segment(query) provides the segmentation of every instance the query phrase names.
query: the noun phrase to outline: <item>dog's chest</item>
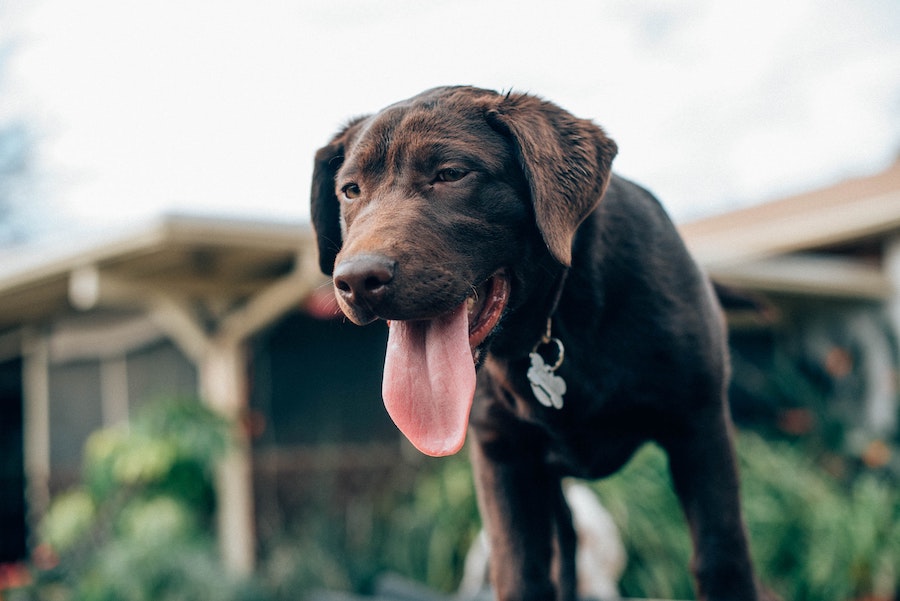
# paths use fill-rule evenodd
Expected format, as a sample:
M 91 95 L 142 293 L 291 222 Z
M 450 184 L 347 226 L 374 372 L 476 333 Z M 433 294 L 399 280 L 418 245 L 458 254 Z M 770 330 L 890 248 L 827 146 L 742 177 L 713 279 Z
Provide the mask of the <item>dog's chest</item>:
M 489 388 L 486 401 L 499 404 L 514 415 L 515 419 L 527 428 L 503 433 L 510 436 L 520 436 L 522 431 L 540 432 L 535 438 L 529 437 L 528 444 L 540 444 L 543 448 L 544 462 L 563 475 L 590 478 L 604 477 L 618 470 L 647 438 L 646 432 L 625 415 L 615 411 L 615 402 L 607 406 L 594 397 L 585 395 L 575 381 L 567 390 L 561 407 L 543 404 L 536 398 L 527 375 L 528 362 L 501 363 L 489 360 L 486 364 L 491 382 L 481 381 L 478 386 Z M 523 441 L 509 440 L 515 446 Z

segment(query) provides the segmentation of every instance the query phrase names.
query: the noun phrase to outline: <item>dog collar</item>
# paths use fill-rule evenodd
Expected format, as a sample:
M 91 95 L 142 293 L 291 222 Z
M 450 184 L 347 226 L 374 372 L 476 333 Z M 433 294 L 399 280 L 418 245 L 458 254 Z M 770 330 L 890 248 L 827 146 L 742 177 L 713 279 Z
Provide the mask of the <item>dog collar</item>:
M 567 389 L 565 380 L 554 373 L 564 362 L 565 348 L 562 342 L 552 335 L 552 319 L 560 300 L 568 271 L 566 268 L 562 273 L 558 287 L 550 309 L 545 332 L 539 341 L 535 345 L 529 355 L 531 365 L 526 374 L 535 397 L 542 405 L 560 410 L 563 406 L 563 396 Z M 555 352 L 556 359 L 552 364 L 548 364 L 541 353 L 542 347 L 551 347 Z

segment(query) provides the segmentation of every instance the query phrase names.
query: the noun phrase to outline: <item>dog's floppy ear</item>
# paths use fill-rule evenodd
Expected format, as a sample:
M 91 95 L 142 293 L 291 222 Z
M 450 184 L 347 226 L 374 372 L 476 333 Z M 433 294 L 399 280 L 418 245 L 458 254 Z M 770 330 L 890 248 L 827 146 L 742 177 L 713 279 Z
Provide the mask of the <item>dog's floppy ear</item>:
M 537 224 L 550 251 L 559 262 L 567 266 L 571 265 L 572 245 L 575 232 L 578 226 L 597 205 L 609 182 L 612 161 L 618 151 L 616 145 L 598 126 L 587 120 L 577 118 L 554 104 L 533 96 L 522 94 L 509 94 L 501 99 L 498 105 L 487 112 L 487 117 L 492 126 L 511 137 L 517 156 L 530 188 Z
M 317 241 L 319 257 L 319 265 L 322 272 L 328 275 L 332 274 L 336 257 L 342 245 L 342 239 L 340 219 L 340 206 L 335 191 L 335 177 L 344 160 L 345 149 L 352 132 L 365 117 L 361 117 L 352 121 L 337 134 L 328 144 L 316 151 L 311 190 L 311 218 Z

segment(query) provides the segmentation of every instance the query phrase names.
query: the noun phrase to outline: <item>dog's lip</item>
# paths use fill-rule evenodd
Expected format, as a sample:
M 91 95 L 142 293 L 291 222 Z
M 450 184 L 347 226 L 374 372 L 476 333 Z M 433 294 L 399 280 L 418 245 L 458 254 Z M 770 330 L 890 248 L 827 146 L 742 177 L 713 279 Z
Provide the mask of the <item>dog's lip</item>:
M 509 278 L 506 270 L 501 268 L 479 286 L 472 288 L 472 293 L 464 301 L 467 305 L 467 309 L 469 325 L 469 343 L 475 360 L 478 356 L 478 349 L 497 325 L 508 303 L 510 291 Z M 407 320 L 385 319 L 388 325 L 393 321 L 428 321 L 439 318 L 442 314 L 432 317 Z
M 489 278 L 467 298 L 469 325 L 469 344 L 474 354 L 498 323 L 506 307 L 510 292 L 509 279 L 505 269 L 500 269 Z

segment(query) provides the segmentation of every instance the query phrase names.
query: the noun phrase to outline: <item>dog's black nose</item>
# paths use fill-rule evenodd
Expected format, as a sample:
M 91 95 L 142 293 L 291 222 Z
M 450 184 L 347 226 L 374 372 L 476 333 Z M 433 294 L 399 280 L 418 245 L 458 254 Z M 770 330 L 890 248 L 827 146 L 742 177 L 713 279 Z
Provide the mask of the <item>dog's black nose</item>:
M 380 255 L 359 255 L 340 262 L 333 272 L 334 285 L 339 295 L 349 304 L 355 307 L 372 310 L 385 295 L 394 276 L 396 266 L 396 262 Z

